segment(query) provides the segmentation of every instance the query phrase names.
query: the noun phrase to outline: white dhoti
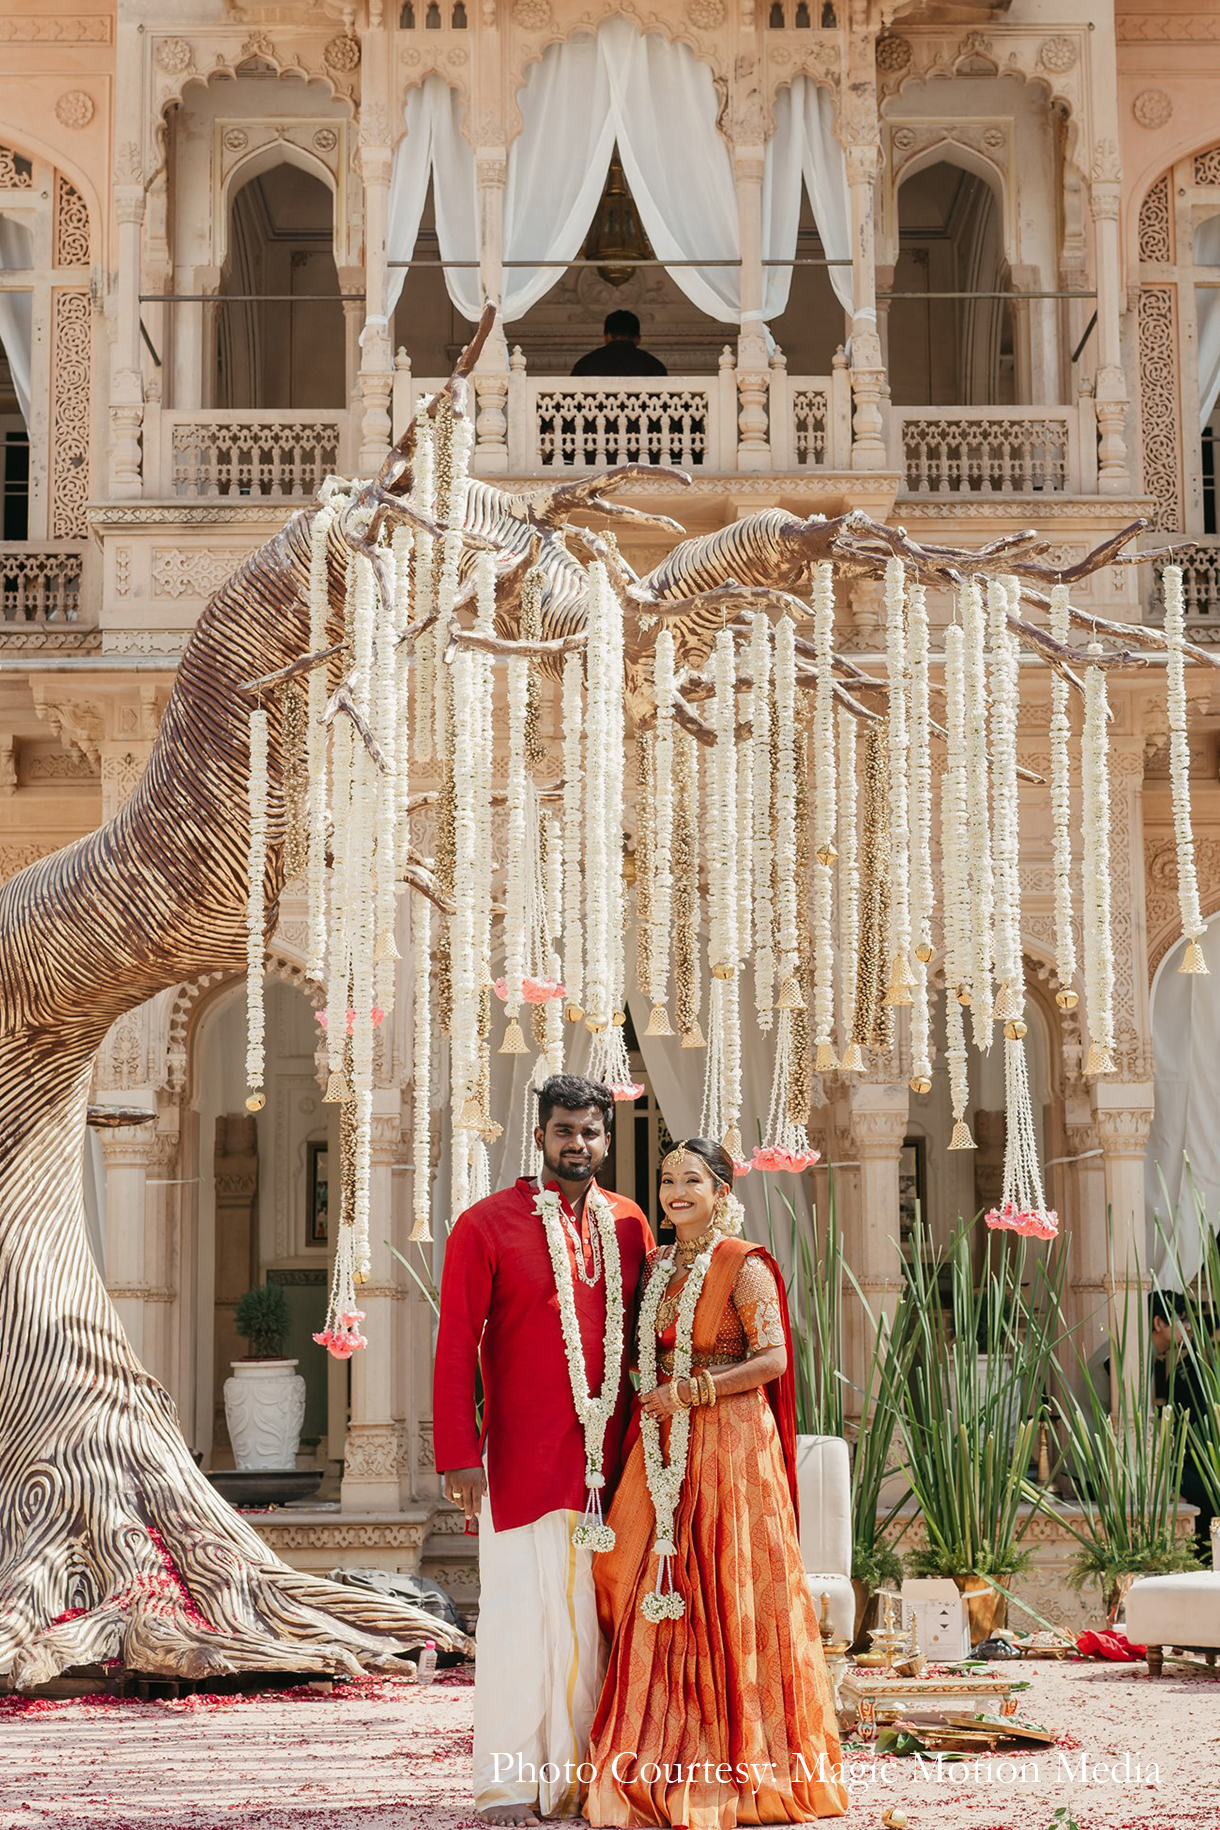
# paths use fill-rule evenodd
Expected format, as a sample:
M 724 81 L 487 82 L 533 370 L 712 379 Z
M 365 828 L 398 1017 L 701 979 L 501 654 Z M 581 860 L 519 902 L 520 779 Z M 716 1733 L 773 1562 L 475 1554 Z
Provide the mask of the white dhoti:
M 534 1806 L 544 1816 L 574 1815 L 579 1811 L 578 1769 L 586 1756 L 593 1716 L 605 1669 L 605 1654 L 599 1633 L 590 1551 L 573 1547 L 572 1533 L 579 1516 L 570 1510 L 556 1510 L 525 1526 L 496 1533 L 486 1498 L 479 1515 L 480 1609 L 477 1630 L 474 1708 L 474 1793 L 476 1809 L 513 1803 Z

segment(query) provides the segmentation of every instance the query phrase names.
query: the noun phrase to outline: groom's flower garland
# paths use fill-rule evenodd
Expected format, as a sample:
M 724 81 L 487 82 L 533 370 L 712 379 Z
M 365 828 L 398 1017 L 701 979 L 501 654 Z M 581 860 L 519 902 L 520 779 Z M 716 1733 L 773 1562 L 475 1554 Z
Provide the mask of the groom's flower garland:
M 668 1618 L 678 1619 L 686 1612 L 683 1595 L 672 1587 L 672 1566 L 676 1553 L 674 1521 L 687 1467 L 691 1411 L 679 1408 L 671 1417 L 668 1461 L 662 1452 L 660 1423 L 646 1412 L 641 1413 L 641 1429 L 647 1485 L 654 1505 L 658 1567 L 655 1589 L 644 1596 L 640 1610 L 652 1624 Z M 641 1390 L 652 1391 L 657 1385 L 657 1317 L 662 1298 L 672 1275 L 675 1260 L 667 1255 L 657 1255 L 642 1297 L 639 1323 Z M 692 1361 L 694 1315 L 712 1257 L 714 1244 L 692 1264 L 679 1298 L 672 1381 L 690 1377 Z
M 590 1392 L 582 1338 L 576 1313 L 572 1266 L 564 1231 L 560 1196 L 555 1189 L 540 1189 L 534 1205 L 543 1222 L 556 1285 L 562 1331 L 575 1412 L 584 1432 L 588 1500 L 584 1514 L 573 1534 L 573 1545 L 598 1552 L 614 1549 L 615 1533 L 603 1520 L 601 1500 L 605 1432 L 618 1400 L 624 1352 L 624 1315 L 621 1262 L 613 1211 L 603 1193 L 590 1187 L 586 1201 L 600 1247 L 605 1274 L 605 1314 L 602 1388 L 596 1397 Z

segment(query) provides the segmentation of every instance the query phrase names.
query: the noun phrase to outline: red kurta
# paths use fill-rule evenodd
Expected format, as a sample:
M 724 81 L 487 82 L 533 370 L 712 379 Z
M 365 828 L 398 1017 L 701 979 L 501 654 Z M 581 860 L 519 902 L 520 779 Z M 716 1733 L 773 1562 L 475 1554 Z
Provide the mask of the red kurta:
M 499 1191 L 460 1215 L 449 1236 L 444 1263 L 434 1375 L 434 1446 L 437 1472 L 478 1466 L 485 1452 L 493 1521 L 497 1532 L 523 1526 L 556 1509 L 583 1510 L 586 1501 L 584 1434 L 575 1414 L 554 1278 L 543 1221 L 534 1208 L 537 1190 L 533 1180 L 521 1177 L 512 1188 Z M 631 1200 L 603 1190 L 614 1211 L 621 1263 L 624 1307 L 624 1356 L 618 1403 L 606 1430 L 603 1467 L 607 1482 L 604 1505 L 618 1478 L 630 1390 L 626 1375 L 640 1274 L 653 1241 L 645 1216 Z M 571 1241 L 575 1302 L 591 1392 L 600 1391 L 604 1373 L 605 1275 L 591 1288 L 577 1276 Z M 481 1363 L 484 1395 L 483 1436 L 475 1426 L 475 1362 Z M 580 1227 L 587 1271 L 593 1269 L 587 1202 Z

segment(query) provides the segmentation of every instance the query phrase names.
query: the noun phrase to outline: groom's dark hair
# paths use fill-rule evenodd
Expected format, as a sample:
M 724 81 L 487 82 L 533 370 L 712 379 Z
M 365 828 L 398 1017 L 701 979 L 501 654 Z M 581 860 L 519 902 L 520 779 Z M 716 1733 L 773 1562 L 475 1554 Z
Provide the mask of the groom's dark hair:
M 612 1130 L 614 1096 L 604 1084 L 573 1075 L 562 1074 L 549 1077 L 538 1090 L 538 1123 L 544 1130 L 554 1107 L 575 1111 L 594 1106 L 600 1111 L 607 1134 Z

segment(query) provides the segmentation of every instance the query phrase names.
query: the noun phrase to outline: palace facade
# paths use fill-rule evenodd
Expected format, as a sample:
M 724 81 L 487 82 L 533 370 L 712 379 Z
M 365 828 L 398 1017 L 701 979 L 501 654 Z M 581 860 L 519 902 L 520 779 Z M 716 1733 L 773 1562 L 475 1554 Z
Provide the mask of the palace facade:
M 691 488 L 650 478 L 631 494 L 700 533 L 772 502 L 805 514 L 859 507 L 932 541 L 980 544 L 1029 525 L 1065 565 L 1142 515 L 1184 558 L 1192 639 L 1220 633 L 1216 460 L 1220 371 L 1220 13 L 1197 0 L 946 0 L 663 0 L 617 8 L 574 0 L 212 0 L 12 0 L 0 17 L 0 593 L 0 877 L 110 818 L 144 767 L 187 635 L 213 590 L 331 470 L 367 475 L 460 350 L 483 293 L 505 306 L 476 376 L 475 472 L 527 490 L 630 459 L 683 465 Z M 221 975 L 168 992 L 116 1024 L 100 1057 L 94 1099 L 139 1119 L 89 1133 L 89 1230 L 116 1307 L 146 1367 L 169 1388 L 205 1467 L 230 1461 L 222 1401 L 240 1293 L 265 1278 L 285 1285 L 307 1390 L 306 1453 L 327 1468 L 322 1505 L 267 1524 L 275 1548 L 315 1569 L 347 1559 L 426 1569 L 461 1592 L 469 1558 L 431 1469 L 429 1301 L 386 1243 L 406 1241 L 413 1183 L 408 996 L 379 1036 L 368 1350 L 344 1367 L 310 1344 L 325 1307 L 334 1108 L 323 1103 L 302 899 L 289 888 L 268 963 L 268 1105 L 245 1112 L 242 984 Z M 1161 676 L 1133 671 L 1113 678 L 1113 876 L 1118 1074 L 1086 1082 L 1078 1022 L 1053 996 L 1051 834 L 1045 792 L 1023 804 L 1023 899 L 1036 1102 L 1050 1200 L 1062 1218 L 1073 1319 L 1101 1341 L 1109 1286 L 1107 1211 L 1124 1253 L 1156 1254 L 1145 1193 L 1154 1156 L 1176 1195 L 1184 1143 L 1214 1209 L 1220 1166 L 1202 1113 L 1220 1016 L 1217 979 L 1176 978 L 1175 861 Z M 917 1206 L 937 1238 L 997 1195 L 1003 1150 L 1002 1067 L 988 1060 L 973 1090 L 974 1153 L 945 1154 L 952 1120 L 942 1074 L 926 1098 L 911 1093 L 902 1037 L 883 1072 L 815 1080 L 809 1129 L 833 1169 L 850 1262 L 879 1306 L 893 1299 Z M 649 1206 L 657 1142 L 694 1129 L 699 1073 L 633 1023 L 645 1096 L 619 1128 L 613 1178 Z M 1220 906 L 1219 701 L 1192 669 L 1192 771 L 1205 917 Z M 665 377 L 571 377 L 616 308 L 635 312 Z M 1136 623 L 1161 616 L 1158 566 L 1103 568 L 1079 586 L 1080 606 Z M 861 585 L 838 608 L 849 649 L 876 652 L 881 590 Z M 505 1080 L 501 1180 L 518 1173 L 521 1088 Z M 1046 719 L 1029 718 L 1021 760 L 1046 775 Z M 665 543 L 654 534 L 623 538 L 636 566 L 656 563 Z M 746 1096 L 765 1107 L 766 1065 L 746 1054 Z

